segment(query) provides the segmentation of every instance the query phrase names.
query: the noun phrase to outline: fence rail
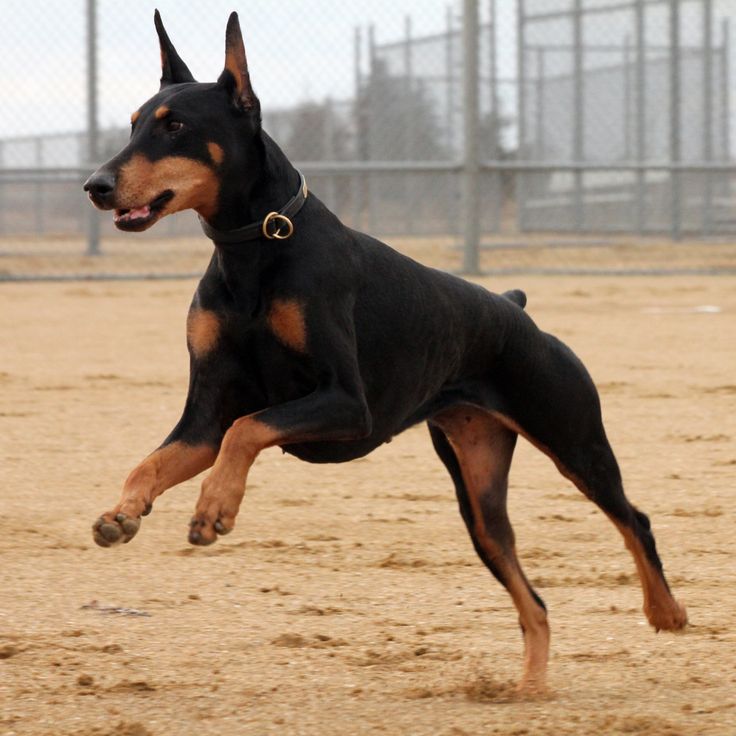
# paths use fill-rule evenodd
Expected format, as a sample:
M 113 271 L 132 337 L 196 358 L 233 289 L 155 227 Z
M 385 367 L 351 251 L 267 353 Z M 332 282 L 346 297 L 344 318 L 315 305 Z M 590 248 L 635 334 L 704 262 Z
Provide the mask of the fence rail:
M 449 238 L 463 243 L 461 269 L 477 273 L 488 247 L 509 236 L 552 239 L 561 232 L 578 236 L 581 244 L 591 234 L 691 238 L 736 237 L 736 164 L 731 155 L 733 91 L 731 25 L 736 6 L 727 0 L 511 0 L 457 0 L 451 7 L 429 0 L 421 12 L 434 20 L 422 26 L 407 15 L 397 37 L 381 40 L 381 24 L 393 17 L 388 0 L 370 0 L 362 5 L 379 18 L 369 25 L 349 3 L 344 5 L 343 37 L 348 39 L 344 68 L 348 91 L 304 94 L 306 88 L 295 89 L 291 105 L 264 106 L 264 124 L 310 180 L 310 187 L 349 224 L 380 235 Z M 67 133 L 40 132 L 5 135 L 0 123 L 0 254 L 26 252 L 43 271 L 36 253 L 49 250 L 47 240 L 87 241 L 78 254 L 107 254 L 116 238 L 109 223 L 87 205 L 78 187 L 93 167 L 125 145 L 126 129 L 99 126 L 110 116 L 102 82 L 116 76 L 98 62 L 111 31 L 112 0 L 80 0 L 80 54 L 87 62 L 75 70 L 86 106 L 86 129 Z M 185 237 L 199 233 L 196 219 L 176 216 L 158 225 L 152 238 Z M 293 17 L 279 25 L 286 37 L 310 37 Z M 184 16 L 196 38 L 199 15 L 178 5 L 174 15 Z M 117 60 L 129 59 L 136 49 L 118 38 Z M 0 260 L 0 279 L 17 275 L 17 266 Z M 338 66 L 325 46 L 322 64 Z M 259 70 L 259 55 L 250 53 L 253 70 Z M 189 39 L 176 37 L 177 44 L 185 50 Z M 19 13 L 33 20 L 32 8 Z

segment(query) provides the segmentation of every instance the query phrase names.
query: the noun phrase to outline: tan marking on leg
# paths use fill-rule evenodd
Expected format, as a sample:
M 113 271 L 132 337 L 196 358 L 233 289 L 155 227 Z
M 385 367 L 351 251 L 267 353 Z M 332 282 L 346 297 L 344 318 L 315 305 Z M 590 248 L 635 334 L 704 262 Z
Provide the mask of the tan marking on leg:
M 165 105 L 161 105 L 155 110 L 154 115 L 155 119 L 160 120 L 169 115 L 170 111 L 169 107 Z
M 129 475 L 125 482 L 120 501 L 112 510 L 101 515 L 93 526 L 94 540 L 102 546 L 107 547 L 120 542 L 128 542 L 136 533 L 140 525 L 140 517 L 149 511 L 154 500 L 167 489 L 192 477 L 211 466 L 215 460 L 217 452 L 215 448 L 207 445 L 191 445 L 181 442 L 173 442 L 155 451 L 141 462 Z
M 665 583 L 661 573 L 651 564 L 641 542 L 631 529 L 609 516 L 611 520 L 620 531 L 624 539 L 626 546 L 633 556 L 642 587 L 644 599 L 643 610 L 650 624 L 658 631 L 662 629 L 673 631 L 683 629 L 687 623 L 687 616 L 685 608 L 674 598 Z
M 141 114 L 140 110 L 137 110 L 131 114 L 131 119 L 130 117 L 131 124 L 134 124 L 139 118 Z
M 298 352 L 306 352 L 306 329 L 303 304 L 295 300 L 276 299 L 271 303 L 267 318 L 269 328 L 281 342 Z
M 145 509 L 145 505 L 151 503 L 167 489 L 202 472 L 214 462 L 217 454 L 216 449 L 208 445 L 191 445 L 177 441 L 158 449 L 142 461 L 129 475 L 125 482 L 123 490 L 123 503 L 143 505 L 137 516 Z
M 171 189 L 175 196 L 165 205 L 162 215 L 190 208 L 195 210 L 205 218 L 211 218 L 216 211 L 219 192 L 219 180 L 214 171 L 209 165 L 187 157 L 171 156 L 155 161 L 151 161 L 141 154 L 136 154 L 119 169 L 117 191 L 117 207 L 122 208 L 131 208 L 141 207 L 151 202 L 165 191 Z
M 208 142 L 207 147 L 211 158 L 215 164 L 220 165 L 224 159 L 224 151 L 221 146 L 214 142 Z
M 244 495 L 249 470 L 261 450 L 277 444 L 283 440 L 283 434 L 258 420 L 256 416 L 250 415 L 236 420 L 225 434 L 216 460 L 209 476 L 203 481 L 201 492 L 190 527 L 190 543 L 207 545 L 213 543 L 219 534 L 226 534 L 232 530 Z
M 187 343 L 190 350 L 195 357 L 200 358 L 213 350 L 218 341 L 220 333 L 220 319 L 214 311 L 194 308 L 189 311 L 187 322 Z
M 534 599 L 516 554 L 512 530 L 511 543 L 507 548 L 489 535 L 484 520 L 481 498 L 492 487 L 494 480 L 507 479 L 513 448 L 508 446 L 509 438 L 506 429 L 499 431 L 503 424 L 492 413 L 470 406 L 460 406 L 444 412 L 433 419 L 445 432 L 456 455 L 473 513 L 475 538 L 504 579 L 507 589 L 518 612 L 524 637 L 525 651 L 524 671 L 518 690 L 527 693 L 542 692 L 546 685 L 546 672 L 549 653 L 550 635 L 546 612 Z

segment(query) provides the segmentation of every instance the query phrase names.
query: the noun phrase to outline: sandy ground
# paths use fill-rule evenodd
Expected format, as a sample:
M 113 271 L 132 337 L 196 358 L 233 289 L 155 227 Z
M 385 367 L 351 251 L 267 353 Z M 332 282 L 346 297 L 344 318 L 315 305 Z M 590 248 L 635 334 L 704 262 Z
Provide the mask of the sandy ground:
M 179 416 L 187 383 L 183 322 L 194 283 L 7 284 L 0 287 L 0 452 L 3 482 L 0 502 L 0 734 L 164 736 L 187 734 L 546 734 L 731 735 L 736 733 L 736 602 L 732 512 L 736 469 L 736 278 L 520 278 L 484 280 L 490 288 L 524 287 L 536 322 L 569 342 L 588 365 L 601 390 L 607 427 L 633 501 L 651 515 L 667 573 L 692 622 L 685 634 L 656 633 L 645 623 L 633 564 L 613 526 L 526 443 L 519 444 L 512 473 L 511 511 L 524 567 L 548 605 L 553 633 L 549 697 L 519 702 L 509 690 L 521 672 L 522 643 L 510 599 L 477 560 L 458 514 L 449 478 L 434 455 L 425 428 L 413 429 L 365 459 L 341 466 L 310 466 L 270 449 L 257 462 L 235 532 L 208 549 L 186 544 L 187 523 L 198 493 L 197 479 L 164 495 L 132 544 L 106 551 L 91 543 L 90 524 L 114 502 L 127 471 L 159 443 Z

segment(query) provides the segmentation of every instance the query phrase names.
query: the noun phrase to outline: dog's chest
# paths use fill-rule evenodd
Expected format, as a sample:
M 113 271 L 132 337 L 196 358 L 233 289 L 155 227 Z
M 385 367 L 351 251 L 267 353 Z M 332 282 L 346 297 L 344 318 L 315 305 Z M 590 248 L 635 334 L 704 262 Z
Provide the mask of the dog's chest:
M 187 343 L 196 372 L 211 375 L 219 382 L 233 383 L 251 396 L 258 396 L 265 407 L 304 396 L 314 390 L 317 382 L 312 360 L 309 354 L 307 332 L 302 305 L 295 299 L 271 299 L 254 315 L 247 315 L 222 305 L 209 302 L 207 308 L 198 303 L 193 304 L 187 319 Z

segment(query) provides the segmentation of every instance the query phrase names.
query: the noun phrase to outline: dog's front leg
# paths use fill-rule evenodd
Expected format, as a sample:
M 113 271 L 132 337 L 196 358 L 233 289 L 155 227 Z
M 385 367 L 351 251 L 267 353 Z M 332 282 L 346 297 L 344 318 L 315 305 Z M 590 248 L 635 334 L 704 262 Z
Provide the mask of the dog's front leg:
M 351 440 L 366 437 L 371 433 L 371 416 L 367 406 L 358 367 L 352 330 L 325 344 L 325 349 L 317 354 L 329 355 L 329 361 L 321 360 L 312 353 L 320 378 L 319 384 L 313 392 L 301 398 L 238 418 L 225 433 L 213 469 L 202 485 L 202 490 L 190 525 L 189 542 L 204 545 L 213 543 L 219 534 L 225 534 L 232 530 L 243 497 L 248 472 L 260 451 L 268 447 L 306 442 Z
M 138 531 L 141 523 L 141 517 L 150 513 L 154 499 L 166 490 L 193 477 L 212 465 L 217 455 L 217 447 L 205 444 L 191 445 L 181 441 L 173 441 L 160 447 L 143 460 L 129 475 L 124 484 L 120 500 L 113 509 L 101 515 L 93 525 L 93 534 L 95 542 L 100 546 L 109 547 L 121 542 L 128 543 Z
M 232 530 L 244 493 L 248 471 L 261 450 L 274 446 L 311 441 L 327 441 L 357 439 L 366 436 L 370 431 L 370 421 L 365 406 L 339 392 L 320 392 L 298 400 L 237 419 L 226 433 L 212 471 L 202 484 L 202 490 L 190 526 L 189 541 L 193 544 L 207 545 L 216 541 L 218 534 L 226 534 Z
M 100 516 L 93 525 L 93 535 L 97 544 L 104 547 L 129 542 L 138 531 L 142 517 L 150 512 L 155 499 L 168 489 L 191 478 L 210 467 L 215 461 L 222 437 L 223 391 L 228 387 L 230 364 L 223 358 L 218 364 L 219 373 L 213 374 L 211 369 L 204 369 L 193 359 L 191 368 L 189 390 L 184 410 L 180 420 L 162 445 L 136 466 L 126 479 L 119 502 L 115 507 Z

